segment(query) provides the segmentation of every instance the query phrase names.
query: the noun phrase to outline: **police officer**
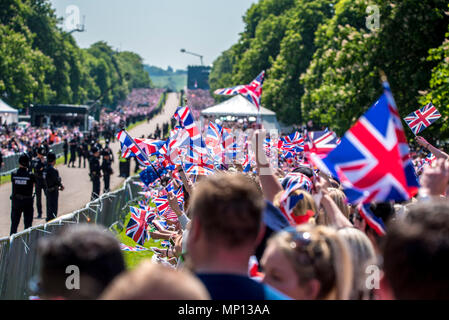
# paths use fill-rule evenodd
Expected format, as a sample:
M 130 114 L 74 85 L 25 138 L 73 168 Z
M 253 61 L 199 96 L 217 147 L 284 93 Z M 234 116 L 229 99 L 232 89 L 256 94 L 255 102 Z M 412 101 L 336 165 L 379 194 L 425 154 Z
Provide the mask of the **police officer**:
M 69 146 L 67 138 L 65 138 L 64 141 L 63 145 L 64 159 L 64 165 L 67 165 L 68 159 L 68 152 Z
M 109 192 L 110 184 L 110 177 L 113 173 L 112 166 L 111 168 L 112 161 L 110 158 L 111 154 L 106 150 L 103 150 L 103 161 L 101 165 L 101 169 L 103 173 L 104 183 L 104 193 L 105 193 Z
M 63 185 L 57 169 L 53 168 L 56 162 L 56 156 L 53 152 L 49 152 L 47 156 L 47 166 L 44 175 L 46 183 L 47 199 L 47 215 L 46 220 L 47 222 L 56 218 L 57 217 L 59 192 L 65 190 Z
M 89 160 L 89 145 L 86 138 L 84 138 L 82 143 L 83 153 L 83 167 L 86 168 L 86 160 L 90 161 Z
M 92 182 L 93 190 L 92 188 L 91 200 L 94 200 L 99 197 L 100 191 L 100 186 L 101 170 L 100 161 L 99 163 L 100 152 L 98 148 L 94 146 L 91 150 L 92 154 L 89 164 L 90 170 L 90 177 Z
M 36 205 L 38 214 L 37 217 L 38 219 L 42 218 L 42 192 L 43 190 L 46 197 L 46 194 L 44 176 L 44 172 L 47 165 L 45 159 L 46 152 L 44 147 L 42 145 L 37 151 L 37 157 L 33 160 L 33 164 L 32 166 L 35 177 L 36 183 L 35 191 L 36 193 Z
M 102 153 L 104 158 L 105 153 L 106 154 L 110 155 L 109 156 L 109 160 L 112 162 L 114 162 L 114 158 L 112 149 L 109 146 L 110 139 L 106 139 L 105 144 L 105 148 L 104 146 L 103 151 Z
M 70 164 L 72 164 L 72 167 L 75 167 L 76 155 L 77 145 L 78 143 L 76 137 L 73 137 L 70 142 L 69 144 L 70 150 L 70 158 L 68 167 L 70 167 Z
M 78 138 L 77 145 L 78 164 L 78 168 L 82 168 L 81 167 L 82 158 L 84 154 L 83 146 L 82 142 L 80 138 Z
M 11 174 L 12 189 L 11 200 L 11 224 L 10 235 L 16 233 L 22 214 L 24 215 L 24 230 L 32 226 L 33 216 L 33 187 L 36 181 L 34 175 L 30 170 L 30 161 L 28 155 L 22 154 L 19 159 L 19 168 Z

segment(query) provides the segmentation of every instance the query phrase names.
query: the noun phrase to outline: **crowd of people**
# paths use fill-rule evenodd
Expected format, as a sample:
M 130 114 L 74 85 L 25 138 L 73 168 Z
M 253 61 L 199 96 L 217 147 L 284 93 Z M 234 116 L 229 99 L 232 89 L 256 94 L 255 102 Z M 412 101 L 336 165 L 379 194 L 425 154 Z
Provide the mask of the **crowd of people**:
M 100 121 L 94 121 L 90 130 L 81 131 L 79 126 L 63 124 L 64 123 L 52 123 L 48 128 L 42 128 L 34 127 L 29 124 L 24 125 L 20 124 L 4 124 L 0 126 L 0 152 L 3 157 L 14 154 L 26 152 L 35 147 L 39 143 L 50 146 L 57 143 L 60 143 L 67 139 L 69 141 L 73 139 L 84 139 L 84 133 L 90 131 L 96 136 L 102 135 L 105 139 L 113 140 L 121 120 L 128 124 L 140 120 L 147 119 L 156 108 L 165 89 L 154 88 L 156 89 L 141 88 L 133 90 L 124 101 L 120 102 L 115 111 L 109 111 L 105 108 L 102 109 L 100 115 Z
M 192 90 L 187 90 L 186 95 L 187 103 L 190 107 L 194 117 L 198 119 L 201 111 L 201 110 L 214 105 L 215 101 L 208 90 L 202 89 L 190 89 Z
M 341 182 L 308 164 L 294 161 L 282 163 L 276 169 L 270 162 L 268 152 L 262 152 L 267 135 L 263 130 L 249 132 L 256 139 L 254 169 L 247 172 L 239 162 L 215 169 L 213 173 L 196 175 L 188 172 L 183 165 L 177 165 L 175 169 L 153 182 L 144 194 L 149 194 L 147 202 L 141 205 L 149 215 L 145 228 L 149 238 L 169 240 L 170 246 L 164 249 L 152 248 L 154 253 L 152 262 L 144 261 L 136 269 L 126 270 L 119 242 L 109 231 L 97 226 L 77 225 L 45 239 L 40 245 L 41 269 L 40 298 L 91 299 L 151 299 L 276 300 L 348 300 L 409 299 L 448 299 L 449 282 L 446 276 L 449 232 L 449 156 L 422 138 L 417 138 L 417 143 L 434 154 L 437 159 L 419 172 L 420 188 L 418 194 L 409 200 L 399 203 L 387 202 L 371 204 L 370 210 L 386 227 L 386 234 L 379 234 L 367 220 L 360 207 L 348 204 Z M 65 285 L 67 264 L 79 266 L 81 274 L 80 290 L 68 290 Z M 156 214 L 150 204 L 152 198 L 166 196 L 170 214 Z
M 130 174 L 130 160 L 121 157 L 121 152 L 115 156 L 109 146 L 109 142 L 114 142 L 120 125 L 124 125 L 128 122 L 150 117 L 160 100 L 164 89 L 134 89 L 125 101 L 119 104 L 117 110 L 108 113 L 103 108 L 99 122 L 95 122 L 89 131 L 80 131 L 78 127 L 42 128 L 24 127 L 17 125 L 9 126 L 5 124 L 2 128 L 1 142 L 6 147 L 1 151 L 5 156 L 17 153 L 23 153 L 19 160 L 19 169 L 12 173 L 11 178 L 13 185 L 11 199 L 11 227 L 10 234 L 16 233 L 23 213 L 25 230 L 32 226 L 35 206 L 38 220 L 43 218 L 42 202 L 45 201 L 47 210 L 45 218 L 47 222 L 57 217 L 59 192 L 64 189 L 61 178 L 55 166 L 57 156 L 52 150 L 52 146 L 57 143 L 62 143 L 64 162 L 68 167 L 89 168 L 89 174 L 92 185 L 91 201 L 100 196 L 101 179 L 105 185 L 102 189 L 104 194 L 110 191 L 110 177 L 114 172 L 112 166 L 116 158 L 119 163 L 119 176 L 127 178 Z M 102 136 L 105 140 L 103 144 L 99 141 Z M 2 155 L 0 161 L 0 167 L 3 161 Z M 140 167 L 136 164 L 136 171 Z

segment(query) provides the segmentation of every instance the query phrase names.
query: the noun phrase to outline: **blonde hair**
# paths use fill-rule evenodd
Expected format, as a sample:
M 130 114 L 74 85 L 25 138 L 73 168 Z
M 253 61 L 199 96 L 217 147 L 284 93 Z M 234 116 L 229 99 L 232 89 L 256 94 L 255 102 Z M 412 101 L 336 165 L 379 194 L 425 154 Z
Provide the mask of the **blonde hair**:
M 328 190 L 328 194 L 339 208 L 341 212 L 345 215 L 345 217 L 349 219 L 349 207 L 347 204 L 347 198 L 343 191 L 339 189 L 335 188 L 329 188 Z
M 350 297 L 353 300 L 369 299 L 370 291 L 365 285 L 366 279 L 368 275 L 365 271 L 368 266 L 376 264 L 376 256 L 374 248 L 371 242 L 365 233 L 355 228 L 344 228 L 337 231 L 340 236 L 346 241 L 350 249 L 353 267 L 353 285 Z
M 317 211 L 317 208 L 314 200 L 311 194 L 305 190 L 299 189 L 294 191 L 288 196 L 293 195 L 303 195 L 303 199 L 296 204 L 293 210 L 294 215 L 297 216 L 304 216 L 307 212 L 309 210 L 313 211 L 316 215 Z M 280 191 L 280 192 L 276 194 L 273 201 L 273 205 L 278 208 L 280 208 L 280 200 L 281 196 L 284 191 Z
M 352 266 L 350 253 L 344 240 L 338 235 L 336 230 L 332 228 L 324 226 L 317 226 L 310 224 L 303 224 L 295 227 L 294 231 L 299 233 L 304 232 L 310 233 L 311 242 L 307 245 L 296 246 L 293 233 L 286 231 L 281 231 L 269 239 L 269 244 L 274 244 L 283 252 L 291 263 L 298 276 L 299 284 L 305 284 L 314 278 L 320 282 L 320 290 L 316 299 L 333 300 L 344 300 L 349 299 L 352 285 Z M 298 247 L 307 251 L 298 250 Z
M 350 208 L 346 203 L 346 196 L 343 191 L 337 188 L 328 188 L 329 192 L 328 194 L 338 207 L 345 217 L 349 219 L 350 209 Z M 320 208 L 319 213 L 318 211 L 316 222 L 317 220 L 317 224 L 322 225 L 329 226 L 333 226 L 333 224 L 323 208 Z

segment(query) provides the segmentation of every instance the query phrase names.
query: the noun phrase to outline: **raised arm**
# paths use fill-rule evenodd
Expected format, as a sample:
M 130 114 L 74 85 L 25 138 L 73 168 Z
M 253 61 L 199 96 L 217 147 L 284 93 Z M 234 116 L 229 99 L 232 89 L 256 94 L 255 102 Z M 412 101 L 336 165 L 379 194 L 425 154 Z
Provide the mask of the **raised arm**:
M 436 158 L 440 158 L 449 159 L 449 155 L 443 151 L 435 147 L 431 144 L 424 138 L 420 136 L 417 136 L 416 139 L 417 143 L 431 152 Z
M 270 164 L 266 156 L 265 152 L 263 148 L 263 142 L 265 135 L 265 130 L 259 130 L 255 132 L 256 144 L 255 149 L 258 176 L 260 180 L 261 186 L 265 199 L 272 202 L 274 198 L 277 193 L 283 190 L 283 189 L 279 181 L 274 174 Z
M 339 229 L 347 227 L 353 227 L 352 223 L 351 223 L 341 211 L 337 205 L 329 195 L 328 192 L 328 188 L 331 186 L 328 180 L 322 177 L 318 177 L 315 185 L 317 193 L 322 195 L 320 203 L 324 210 L 326 215 L 328 216 L 333 226 Z

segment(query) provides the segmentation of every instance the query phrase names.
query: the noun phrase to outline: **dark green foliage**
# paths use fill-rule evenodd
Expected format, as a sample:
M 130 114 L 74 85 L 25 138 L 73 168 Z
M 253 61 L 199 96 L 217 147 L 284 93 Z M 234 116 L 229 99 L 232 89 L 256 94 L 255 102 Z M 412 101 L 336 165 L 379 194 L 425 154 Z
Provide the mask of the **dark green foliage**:
M 267 72 L 263 90 L 262 105 L 277 112 L 278 119 L 287 124 L 299 124 L 311 119 L 321 126 L 329 126 L 342 135 L 374 102 L 382 91 L 379 78 L 379 71 L 384 71 L 388 77 L 401 116 L 405 116 L 431 100 L 446 120 L 449 115 L 449 49 L 448 40 L 449 10 L 447 0 L 431 0 L 427 1 L 409 0 L 397 1 L 375 0 L 307 0 L 285 1 L 261 0 L 247 11 L 244 17 L 245 29 L 240 35 L 239 41 L 226 51 L 214 62 L 210 77 L 211 90 L 250 82 L 263 68 Z M 368 5 L 377 5 L 380 13 L 380 26 L 376 31 L 368 30 L 366 26 L 367 19 L 372 12 L 367 12 Z M 445 120 L 440 120 L 427 131 L 445 138 L 449 138 L 449 131 Z M 407 134 L 412 137 L 408 129 Z
M 0 93 L 9 104 L 20 108 L 25 107 L 32 103 L 49 103 L 84 104 L 91 100 L 102 97 L 102 103 L 113 106 L 125 97 L 133 88 L 150 87 L 151 83 L 148 73 L 144 71 L 141 57 L 131 52 L 116 52 L 104 42 L 99 42 L 86 49 L 79 49 L 73 37 L 62 30 L 59 25 L 60 21 L 56 16 L 48 0 L 1 0 L 0 5 Z

